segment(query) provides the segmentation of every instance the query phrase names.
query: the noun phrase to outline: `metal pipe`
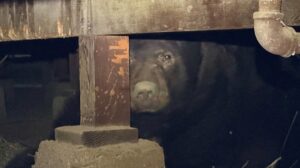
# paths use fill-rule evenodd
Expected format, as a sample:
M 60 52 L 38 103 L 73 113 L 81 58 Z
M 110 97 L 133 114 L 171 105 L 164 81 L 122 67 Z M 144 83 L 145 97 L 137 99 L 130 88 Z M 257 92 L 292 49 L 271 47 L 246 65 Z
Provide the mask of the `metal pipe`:
M 254 19 L 254 28 L 256 37 L 261 46 L 269 52 L 273 54 L 282 56 L 283 57 L 288 57 L 292 56 L 296 54 L 300 54 L 300 33 L 298 33 L 291 27 L 286 26 L 282 21 L 284 16 L 281 12 L 281 8 L 282 0 L 259 0 L 259 11 L 254 13 L 253 17 Z

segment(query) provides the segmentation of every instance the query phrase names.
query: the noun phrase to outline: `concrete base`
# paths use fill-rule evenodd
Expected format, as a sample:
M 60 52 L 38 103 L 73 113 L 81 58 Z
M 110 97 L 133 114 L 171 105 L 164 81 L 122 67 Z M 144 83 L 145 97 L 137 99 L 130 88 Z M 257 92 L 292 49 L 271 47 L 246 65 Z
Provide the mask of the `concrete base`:
M 88 147 L 96 147 L 104 145 L 121 143 L 126 142 L 137 142 L 138 138 L 138 129 L 127 126 L 108 126 L 94 127 L 79 125 L 77 126 L 67 126 L 59 127 L 55 129 L 55 139 L 60 142 L 66 142 L 71 143 L 77 145 L 84 145 Z
M 123 143 L 112 145 L 106 145 L 96 148 L 91 148 L 81 145 L 73 145 L 73 144 L 55 141 L 44 141 L 40 144 L 39 149 L 35 157 L 35 165 L 33 165 L 33 168 L 84 168 L 82 167 L 91 168 L 165 168 L 164 157 L 162 148 L 156 143 L 151 141 L 139 139 L 137 143 Z

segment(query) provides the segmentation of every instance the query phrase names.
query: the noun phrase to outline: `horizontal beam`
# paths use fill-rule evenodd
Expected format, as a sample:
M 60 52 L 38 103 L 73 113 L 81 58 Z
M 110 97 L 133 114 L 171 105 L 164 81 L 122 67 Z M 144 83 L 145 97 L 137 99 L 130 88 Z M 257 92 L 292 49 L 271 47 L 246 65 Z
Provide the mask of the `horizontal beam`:
M 236 29 L 253 28 L 253 23 L 252 15 L 254 11 L 257 11 L 258 5 L 258 0 L 178 0 L 174 1 L 166 0 L 140 0 L 136 1 L 128 0 L 106 0 L 104 1 L 96 0 L 4 0 L 0 2 L 0 41 L 8 41 L 30 39 L 61 38 L 74 36 L 87 35 L 126 34 L 162 32 L 172 32 L 195 31 L 229 29 Z M 300 5 L 299 0 L 289 0 L 283 2 L 283 11 L 285 15 L 284 21 L 289 25 L 300 25 Z

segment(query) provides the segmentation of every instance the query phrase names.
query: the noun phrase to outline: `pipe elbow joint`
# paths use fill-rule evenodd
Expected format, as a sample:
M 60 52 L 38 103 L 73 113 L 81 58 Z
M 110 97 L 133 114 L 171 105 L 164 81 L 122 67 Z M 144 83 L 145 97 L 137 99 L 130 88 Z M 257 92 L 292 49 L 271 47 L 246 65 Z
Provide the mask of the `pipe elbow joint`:
M 294 55 L 300 52 L 300 35 L 291 27 L 285 26 L 283 22 L 282 23 L 283 15 L 281 12 L 275 11 L 258 11 L 260 12 L 255 12 L 253 16 L 254 20 L 254 29 L 257 40 L 264 49 L 273 54 L 282 56 L 283 57 L 289 57 Z

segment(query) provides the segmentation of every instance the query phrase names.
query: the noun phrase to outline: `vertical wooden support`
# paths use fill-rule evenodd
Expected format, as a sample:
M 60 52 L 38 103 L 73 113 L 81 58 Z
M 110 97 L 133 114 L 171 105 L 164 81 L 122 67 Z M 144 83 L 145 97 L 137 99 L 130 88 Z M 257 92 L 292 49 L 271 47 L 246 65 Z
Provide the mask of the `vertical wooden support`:
M 124 125 L 129 126 L 130 120 L 130 106 L 129 83 L 129 42 L 128 37 L 106 36 L 85 36 L 79 38 L 79 46 L 80 44 L 79 53 L 80 74 L 81 112 L 81 124 L 84 125 L 94 126 L 113 125 Z
M 57 128 L 55 132 L 56 140 L 61 141 L 70 142 L 74 144 L 81 144 L 92 147 L 101 145 L 118 143 L 123 142 L 137 142 L 138 136 L 137 129 L 130 127 L 130 109 L 129 64 L 129 38 L 122 36 L 83 36 L 79 38 L 79 59 L 80 93 L 80 98 L 81 122 L 80 126 L 68 126 Z

